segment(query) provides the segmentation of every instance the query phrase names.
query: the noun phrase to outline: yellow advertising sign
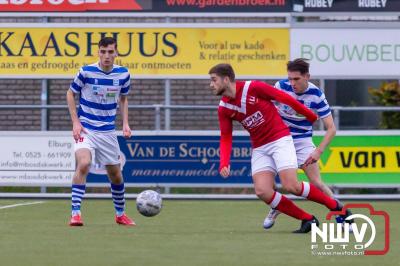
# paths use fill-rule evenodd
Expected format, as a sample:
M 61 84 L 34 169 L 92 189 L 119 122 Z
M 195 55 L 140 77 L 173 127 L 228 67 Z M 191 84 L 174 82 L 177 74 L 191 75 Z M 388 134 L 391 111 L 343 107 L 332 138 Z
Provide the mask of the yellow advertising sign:
M 224 62 L 232 64 L 238 76 L 282 77 L 286 75 L 286 63 L 289 59 L 289 30 L 285 28 L 194 28 L 138 28 L 133 26 L 128 28 L 65 28 L 54 26 L 47 28 L 2 28 L 0 35 L 0 77 L 18 76 L 22 78 L 31 76 L 52 78 L 61 77 L 73 77 L 82 65 L 93 63 L 97 61 L 97 44 L 102 36 L 113 36 L 117 38 L 119 55 L 115 63 L 129 68 L 130 72 L 135 76 L 154 78 L 163 77 L 207 76 L 209 70 L 213 65 Z
M 321 173 L 392 173 L 399 172 L 400 168 L 400 151 L 398 146 L 396 147 L 332 147 L 330 155 L 326 163 L 320 162 Z

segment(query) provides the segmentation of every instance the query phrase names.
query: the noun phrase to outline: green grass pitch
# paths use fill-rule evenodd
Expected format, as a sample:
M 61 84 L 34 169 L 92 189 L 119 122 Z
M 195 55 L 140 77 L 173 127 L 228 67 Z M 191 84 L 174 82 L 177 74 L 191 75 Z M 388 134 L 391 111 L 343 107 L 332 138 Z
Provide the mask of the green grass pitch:
M 1 209 L 2 206 L 25 202 L 31 202 L 39 200 L 27 200 L 1 199 L 0 204 L 0 265 L 58 266 L 69 265 L 77 266 L 82 265 L 147 265 L 177 266 L 182 265 L 282 265 L 288 266 L 297 265 L 348 265 L 355 266 L 380 265 L 400 265 L 400 242 L 399 237 L 400 201 L 379 201 L 371 202 L 375 209 L 386 211 L 390 216 L 390 252 L 382 256 L 315 256 L 310 253 L 310 234 L 298 235 L 290 233 L 299 227 L 300 222 L 283 215 L 279 216 L 277 223 L 271 230 L 267 231 L 262 228 L 262 222 L 268 210 L 267 206 L 260 201 L 251 200 L 245 201 L 197 201 L 165 200 L 162 212 L 157 216 L 150 218 L 141 216 L 136 210 L 133 199 L 127 200 L 127 212 L 137 223 L 137 227 L 125 227 L 114 224 L 114 212 L 111 200 L 84 200 L 82 210 L 85 226 L 73 228 L 67 225 L 70 212 L 70 200 L 46 200 L 40 204 Z M 322 221 L 328 212 L 323 206 L 305 201 L 295 201 L 300 206 L 314 214 Z M 383 243 L 382 236 L 378 241 L 378 246 Z M 382 235 L 382 230 L 378 229 L 378 235 Z

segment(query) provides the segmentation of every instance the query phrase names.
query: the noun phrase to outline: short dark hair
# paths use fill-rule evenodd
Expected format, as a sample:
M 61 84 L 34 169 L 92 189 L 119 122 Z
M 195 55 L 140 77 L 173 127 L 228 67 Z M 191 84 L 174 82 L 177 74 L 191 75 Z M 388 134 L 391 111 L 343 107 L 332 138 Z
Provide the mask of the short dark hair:
M 235 74 L 233 69 L 231 65 L 229 64 L 221 63 L 223 64 L 218 64 L 214 66 L 209 70 L 209 74 L 216 74 L 217 76 L 224 77 L 229 77 L 230 81 L 234 81 L 235 79 Z
M 309 59 L 302 58 L 298 58 L 292 61 L 288 61 L 287 66 L 287 70 L 293 72 L 298 71 L 303 75 L 309 73 L 309 68 L 310 64 L 306 61 Z
M 117 42 L 115 38 L 111 37 L 104 37 L 99 41 L 98 45 L 99 49 L 101 47 L 107 47 L 109 45 L 115 44 L 115 48 L 117 48 Z

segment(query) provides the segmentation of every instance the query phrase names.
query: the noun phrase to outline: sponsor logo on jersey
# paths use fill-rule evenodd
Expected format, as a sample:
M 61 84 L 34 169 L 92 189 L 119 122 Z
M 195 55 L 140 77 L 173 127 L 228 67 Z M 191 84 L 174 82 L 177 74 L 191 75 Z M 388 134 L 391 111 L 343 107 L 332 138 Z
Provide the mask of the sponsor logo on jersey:
M 241 121 L 242 125 L 247 129 L 251 129 L 256 127 L 263 123 L 265 121 L 263 116 L 261 112 L 259 111 L 258 111 L 253 114 L 245 119 Z

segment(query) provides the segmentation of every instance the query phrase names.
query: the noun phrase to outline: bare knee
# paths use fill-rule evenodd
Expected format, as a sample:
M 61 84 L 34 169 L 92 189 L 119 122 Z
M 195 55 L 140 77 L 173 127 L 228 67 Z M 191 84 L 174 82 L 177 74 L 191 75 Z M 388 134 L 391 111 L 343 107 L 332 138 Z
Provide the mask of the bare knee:
M 266 192 L 264 189 L 259 189 L 255 188 L 255 194 L 256 194 L 258 198 L 262 199 L 265 198 L 267 193 Z
M 86 176 L 89 172 L 91 164 L 91 163 L 90 159 L 82 159 L 77 162 L 77 172 L 81 175 Z
M 274 191 L 275 190 L 263 188 L 257 188 L 256 186 L 255 191 L 255 195 L 256 193 L 257 197 L 266 202 L 270 201 L 273 195 Z
M 273 195 L 274 191 L 273 186 L 274 188 L 274 181 L 275 173 L 274 173 L 267 171 L 263 171 L 265 172 L 260 172 L 253 175 L 253 180 L 255 192 L 256 196 L 265 202 L 268 203 L 271 199 Z

